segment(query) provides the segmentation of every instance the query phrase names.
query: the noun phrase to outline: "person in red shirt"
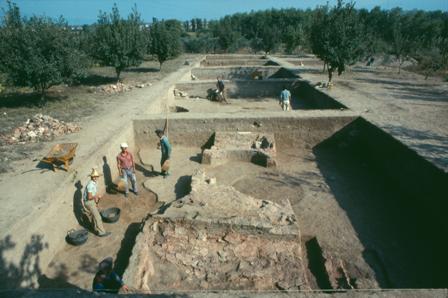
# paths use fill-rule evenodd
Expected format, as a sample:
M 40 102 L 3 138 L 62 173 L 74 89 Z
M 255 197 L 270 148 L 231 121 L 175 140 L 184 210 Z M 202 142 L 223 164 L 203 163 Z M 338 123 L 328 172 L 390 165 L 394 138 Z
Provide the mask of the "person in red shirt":
M 132 192 L 136 195 L 138 195 L 137 183 L 136 179 L 135 170 L 135 165 L 133 155 L 127 150 L 129 146 L 125 143 L 120 144 L 121 152 L 117 156 L 117 164 L 118 170 L 125 184 L 125 197 L 128 197 L 128 191 L 129 193 L 128 184 L 128 179 L 132 180 L 131 181 L 132 187 Z

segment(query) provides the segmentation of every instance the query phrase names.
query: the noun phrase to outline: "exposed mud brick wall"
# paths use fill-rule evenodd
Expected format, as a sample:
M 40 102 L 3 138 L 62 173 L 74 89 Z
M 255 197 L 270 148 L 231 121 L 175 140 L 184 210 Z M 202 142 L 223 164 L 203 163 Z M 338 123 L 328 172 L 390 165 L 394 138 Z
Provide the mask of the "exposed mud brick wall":
M 126 272 L 124 278 L 127 284 L 138 290 L 150 291 L 159 290 L 283 290 L 293 290 L 308 289 L 302 261 L 302 253 L 299 239 L 294 236 L 280 236 L 262 233 L 244 228 L 232 227 L 225 225 L 216 225 L 187 220 L 155 219 L 146 223 L 143 232 L 139 234 L 133 252 L 133 259 L 140 262 L 133 262 Z
M 200 68 L 196 68 L 192 70 L 192 74 L 200 80 L 205 80 L 216 79 L 218 76 L 228 80 L 231 79 L 254 79 L 254 74 L 258 72 L 263 80 L 269 77 L 279 71 L 280 67 L 275 66 L 263 67 L 216 67 Z
M 278 150 L 285 148 L 309 149 L 332 135 L 346 125 L 354 120 L 355 116 L 325 117 L 287 117 L 277 118 L 269 117 L 261 119 L 253 117 L 241 118 L 232 118 L 229 114 L 227 118 L 177 119 L 169 119 L 169 138 L 171 143 L 175 146 L 195 147 L 197 148 L 211 146 L 213 143 L 213 135 L 215 131 L 229 132 L 234 131 L 245 131 L 274 133 L 276 146 Z M 158 119 L 156 120 L 134 120 L 135 138 L 136 144 L 140 147 L 155 146 L 158 139 L 154 132 L 156 128 L 164 127 L 164 119 Z
M 282 90 L 283 86 L 292 87 L 293 80 L 289 79 L 279 79 L 277 80 L 244 80 L 224 81 L 226 95 L 230 98 L 260 98 L 271 97 L 278 98 Z M 207 98 L 207 89 L 216 89 L 216 79 L 215 81 L 183 83 L 176 84 L 175 88 L 183 92 L 186 92 L 191 97 Z

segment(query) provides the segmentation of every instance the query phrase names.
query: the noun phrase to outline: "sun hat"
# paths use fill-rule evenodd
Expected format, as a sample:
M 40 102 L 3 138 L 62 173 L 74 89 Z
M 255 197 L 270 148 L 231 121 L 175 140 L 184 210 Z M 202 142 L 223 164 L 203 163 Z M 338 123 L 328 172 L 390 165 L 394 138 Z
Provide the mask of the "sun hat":
M 92 171 L 90 175 L 88 176 L 93 177 L 99 177 L 100 175 L 96 169 L 94 168 L 92 168 Z
M 120 145 L 120 148 L 128 148 L 128 144 L 124 142 L 125 143 L 121 143 Z

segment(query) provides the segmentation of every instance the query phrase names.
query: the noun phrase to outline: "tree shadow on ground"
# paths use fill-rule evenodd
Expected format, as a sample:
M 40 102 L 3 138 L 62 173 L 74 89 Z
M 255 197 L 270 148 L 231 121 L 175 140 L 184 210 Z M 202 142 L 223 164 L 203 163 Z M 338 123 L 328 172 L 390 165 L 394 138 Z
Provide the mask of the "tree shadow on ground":
M 412 143 L 412 147 L 417 148 L 422 150 L 421 154 L 427 158 L 444 167 L 448 167 L 448 137 L 446 136 L 440 135 L 431 131 L 423 130 L 417 130 L 408 128 L 401 126 L 389 125 L 382 127 L 396 137 L 403 140 L 419 140 Z M 425 154 L 426 151 L 429 154 Z
M 6 259 L 5 255 L 11 251 L 17 249 L 11 235 L 7 236 L 0 241 L 0 289 L 17 289 L 22 287 L 31 288 L 43 287 L 54 288 L 58 288 L 63 285 L 66 288 L 76 288 L 75 286 L 67 282 L 67 270 L 66 266 L 62 264 L 57 270 L 56 277 L 52 278 L 49 278 L 42 274 L 42 270 L 40 266 L 40 256 L 41 252 L 48 248 L 48 243 L 43 241 L 44 236 L 42 235 L 33 234 L 30 239 L 30 240 L 25 246 L 19 262 L 13 263 Z
M 392 87 L 386 86 L 385 89 L 390 90 L 395 98 L 406 100 L 417 100 L 433 102 L 448 102 L 448 93 L 443 91 L 434 89 L 430 86 L 420 87 L 416 87 L 412 86 L 406 87 L 403 86 L 397 87 L 396 86 Z
M 87 254 L 83 254 L 85 255 L 82 255 L 80 265 L 78 269 L 79 270 L 86 273 L 95 274 L 97 271 L 99 262 L 100 261 L 95 258 Z
M 159 72 L 159 68 L 149 67 L 138 67 L 136 68 L 129 68 L 124 70 L 123 72 L 138 73 L 148 73 Z
M 415 87 L 422 87 L 429 88 L 432 86 L 429 84 L 420 84 L 413 81 L 412 82 L 408 82 L 398 79 L 387 79 L 367 78 L 355 78 L 354 80 L 371 84 L 375 84 L 390 85 L 397 87 L 397 86 L 404 87 L 402 86 Z
M 0 94 L 0 108 L 17 108 L 21 107 L 36 108 L 42 107 L 44 105 L 51 102 L 56 102 L 66 100 L 69 96 L 58 93 L 52 93 L 51 91 L 47 91 L 44 98 L 42 99 L 40 94 L 35 92 L 9 92 Z
M 77 85 L 93 86 L 97 86 L 109 84 L 113 84 L 117 83 L 117 78 L 115 77 L 104 76 L 96 74 L 90 74 L 84 78 L 79 81 Z

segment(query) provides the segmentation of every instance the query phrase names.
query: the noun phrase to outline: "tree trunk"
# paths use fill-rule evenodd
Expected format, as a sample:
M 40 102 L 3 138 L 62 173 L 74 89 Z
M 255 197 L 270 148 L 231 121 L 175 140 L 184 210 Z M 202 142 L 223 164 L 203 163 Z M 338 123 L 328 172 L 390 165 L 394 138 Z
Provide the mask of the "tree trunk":
M 324 73 L 326 70 L 327 66 L 327 62 L 324 61 L 323 68 L 322 72 Z
M 40 96 L 39 101 L 39 105 L 40 107 L 44 107 L 45 105 L 45 92 L 46 88 L 44 84 L 41 84 L 39 87 L 39 94 Z
M 163 61 L 159 61 L 160 66 L 159 67 L 159 73 L 162 69 L 162 67 Z
M 327 67 L 328 71 L 328 76 L 329 80 L 328 83 L 331 83 L 333 74 L 334 68 L 330 67 Z
M 116 76 L 117 84 L 120 80 L 121 69 L 119 68 L 115 68 L 116 74 Z

